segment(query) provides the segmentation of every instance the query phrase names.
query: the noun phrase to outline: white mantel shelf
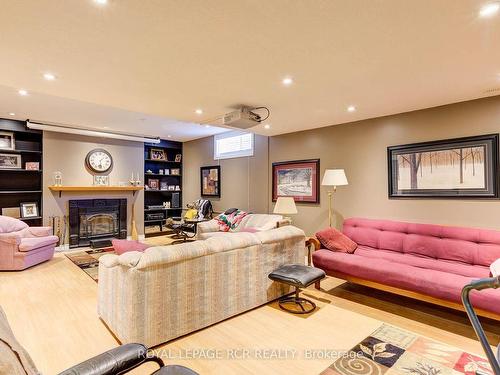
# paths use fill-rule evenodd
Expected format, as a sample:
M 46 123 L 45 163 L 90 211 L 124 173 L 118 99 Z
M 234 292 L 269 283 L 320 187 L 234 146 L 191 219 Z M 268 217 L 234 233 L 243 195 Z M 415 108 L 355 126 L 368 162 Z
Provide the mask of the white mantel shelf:
M 143 190 L 145 188 L 142 186 L 48 186 L 49 190 L 59 193 L 60 198 L 63 192 L 107 192 L 116 191 L 127 192 L 131 191 L 134 196 L 137 191 Z

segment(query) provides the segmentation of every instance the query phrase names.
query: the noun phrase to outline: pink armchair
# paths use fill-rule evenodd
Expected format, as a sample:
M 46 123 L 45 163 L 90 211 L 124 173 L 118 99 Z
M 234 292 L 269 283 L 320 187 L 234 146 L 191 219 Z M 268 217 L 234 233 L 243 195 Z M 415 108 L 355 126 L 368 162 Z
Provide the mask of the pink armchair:
M 57 236 L 51 235 L 52 228 L 48 227 L 30 227 L 25 223 L 17 219 L 0 215 L 0 271 L 5 271 L 22 270 L 51 259 L 53 256 L 56 244 L 59 240 Z

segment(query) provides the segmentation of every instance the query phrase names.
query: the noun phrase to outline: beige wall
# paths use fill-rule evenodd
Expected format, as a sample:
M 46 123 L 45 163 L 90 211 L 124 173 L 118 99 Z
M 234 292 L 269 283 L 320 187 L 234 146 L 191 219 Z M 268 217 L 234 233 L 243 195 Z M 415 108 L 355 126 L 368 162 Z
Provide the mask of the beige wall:
M 235 207 L 253 212 L 264 213 L 268 211 L 269 178 L 268 167 L 268 137 L 255 135 L 255 151 L 253 157 L 238 158 L 215 161 L 213 157 L 213 136 L 184 143 L 183 148 L 183 203 L 185 204 L 200 198 L 200 166 L 221 165 L 221 198 L 210 198 L 215 211 L 223 211 L 231 207 Z
M 62 216 L 68 214 L 68 199 L 116 198 L 127 198 L 129 203 L 128 222 L 128 230 L 130 236 L 131 203 L 135 201 L 135 216 L 139 234 L 143 234 L 143 205 L 144 195 L 142 191 L 132 197 L 132 193 L 121 193 L 117 192 L 109 193 L 63 193 L 61 199 L 57 194 L 50 191 L 48 186 L 53 184 L 53 172 L 62 171 L 64 185 L 71 185 L 90 186 L 93 182 L 92 174 L 85 168 L 85 158 L 88 152 L 95 148 L 104 148 L 113 156 L 114 166 L 109 174 L 111 185 L 116 185 L 120 182 L 129 182 L 132 171 L 135 174 L 140 173 L 141 181 L 143 180 L 144 163 L 143 144 L 138 142 L 123 141 L 50 132 L 44 132 L 43 141 L 43 185 L 44 223 L 48 223 L 48 217 L 52 215 Z
M 402 220 L 430 223 L 471 226 L 500 229 L 500 200 L 482 200 L 388 199 L 387 165 L 386 146 L 500 132 L 500 96 L 456 104 L 369 120 L 283 135 L 270 138 L 270 162 L 299 159 L 321 158 L 321 178 L 326 168 L 344 168 L 350 185 L 339 187 L 335 195 L 334 209 L 338 227 L 343 218 L 356 216 Z M 295 224 L 310 234 L 328 224 L 328 212 L 327 187 L 321 187 L 321 205 L 298 204 L 299 213 L 294 218 Z

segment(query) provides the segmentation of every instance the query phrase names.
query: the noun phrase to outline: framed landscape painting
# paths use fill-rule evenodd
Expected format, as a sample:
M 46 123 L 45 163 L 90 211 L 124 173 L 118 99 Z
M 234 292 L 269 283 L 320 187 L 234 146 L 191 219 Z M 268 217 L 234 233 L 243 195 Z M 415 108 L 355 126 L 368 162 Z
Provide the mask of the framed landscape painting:
M 296 202 L 319 203 L 319 171 L 320 163 L 319 159 L 304 160 L 272 163 L 272 200 L 276 201 L 278 197 L 293 197 Z
M 476 198 L 480 199 L 489 198 L 498 198 L 498 146 L 499 138 L 498 134 L 486 135 L 436 141 L 388 147 L 389 198 Z
M 220 197 L 221 192 L 220 189 L 220 166 L 209 166 L 205 167 L 201 167 L 200 170 L 201 192 L 201 196 L 207 197 Z

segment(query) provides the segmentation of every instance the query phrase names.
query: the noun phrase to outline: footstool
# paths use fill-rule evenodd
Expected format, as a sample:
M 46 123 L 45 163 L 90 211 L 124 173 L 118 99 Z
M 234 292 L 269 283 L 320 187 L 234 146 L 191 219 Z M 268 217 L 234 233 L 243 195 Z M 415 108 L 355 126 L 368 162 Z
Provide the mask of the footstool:
M 316 306 L 314 302 L 308 299 L 299 297 L 300 289 L 308 286 L 321 280 L 327 276 L 323 270 L 311 266 L 307 266 L 300 264 L 288 264 L 280 267 L 268 275 L 271 280 L 295 287 L 295 294 L 292 296 L 285 296 L 279 299 L 278 303 L 281 309 L 294 314 L 306 314 L 315 310 Z

